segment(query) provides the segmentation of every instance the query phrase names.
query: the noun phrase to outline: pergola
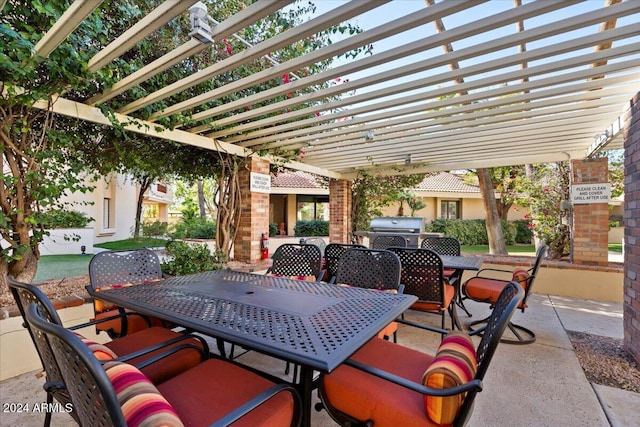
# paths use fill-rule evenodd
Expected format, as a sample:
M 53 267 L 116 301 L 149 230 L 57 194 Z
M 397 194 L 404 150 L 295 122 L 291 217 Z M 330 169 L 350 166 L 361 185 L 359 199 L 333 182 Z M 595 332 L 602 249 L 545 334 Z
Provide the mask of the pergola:
M 288 162 L 287 167 L 335 178 L 349 179 L 362 169 L 381 174 L 413 173 L 558 161 L 589 157 L 599 149 L 622 148 L 620 118 L 640 86 L 640 2 L 547 0 L 519 3 L 445 0 L 437 3 L 418 0 L 420 9 L 281 64 L 272 60 L 272 67 L 159 110 L 145 121 L 137 115 L 141 108 L 163 101 L 220 74 L 260 58 L 286 45 L 312 36 L 320 30 L 353 18 L 367 22 L 367 14 L 398 6 L 385 0 L 359 0 L 341 3 L 301 25 L 235 52 L 225 59 L 118 109 L 121 121 L 141 122 L 150 126 L 128 125 L 128 129 L 183 143 L 243 155 L 254 149 L 304 151 L 304 158 Z M 192 37 L 177 48 L 81 103 L 60 97 L 52 105 L 54 112 L 109 125 L 98 106 L 178 63 L 268 16 L 273 11 L 290 6 L 288 0 L 259 0 L 219 23 L 196 0 L 165 1 L 96 54 L 87 64 L 92 72 L 100 69 L 178 15 L 191 13 Z M 208 109 L 205 103 L 291 72 L 350 50 L 394 37 L 402 41 L 393 48 L 340 64 L 321 72 Z M 36 46 L 38 55 L 47 56 L 101 3 L 96 0 L 76 0 Z M 156 119 L 187 111 L 192 113 L 197 125 L 175 129 L 158 129 Z M 474 17 L 461 25 L 444 28 L 447 21 L 461 15 Z M 320 84 L 355 75 L 362 76 L 322 88 Z M 290 98 L 275 103 L 274 97 L 291 94 Z M 330 96 L 341 96 L 340 101 L 324 102 Z M 247 105 L 263 105 L 247 110 Z
M 116 115 L 128 130 L 199 147 L 246 156 L 259 149 L 269 161 L 280 161 L 275 154 L 303 150 L 305 155 L 288 162 L 287 167 L 330 177 L 341 185 L 362 170 L 377 174 L 406 174 L 586 159 L 604 149 L 617 149 L 629 144 L 631 153 L 640 152 L 637 131 L 637 94 L 640 89 L 640 0 L 577 0 L 500 1 L 416 0 L 421 5 L 403 16 L 395 17 L 409 3 L 384 0 L 359 0 L 337 3 L 330 9 L 291 29 L 240 49 L 222 60 L 119 108 Z M 259 0 L 217 23 L 196 0 L 167 0 L 109 43 L 86 63 L 89 70 L 98 71 L 179 15 L 188 13 L 192 26 L 191 37 L 179 47 L 81 102 L 60 96 L 51 103 L 44 99 L 36 107 L 84 120 L 111 125 L 99 107 L 181 62 L 220 43 L 224 38 L 235 37 L 245 27 L 264 20 L 275 11 L 289 6 L 290 0 Z M 373 13 L 390 18 L 380 24 L 280 64 L 269 53 L 313 36 L 318 32 L 354 18 L 366 25 Z M 640 269 L 638 246 L 626 241 L 625 282 L 625 344 L 640 361 L 640 313 L 637 309 Z M 76 0 L 36 45 L 36 53 L 46 58 L 101 4 L 100 0 Z M 171 97 L 260 58 L 267 58 L 273 66 L 180 102 L 172 102 Z M 637 184 L 638 154 L 626 159 L 627 236 L 636 242 L 639 238 L 636 216 L 640 211 L 640 191 Z M 362 46 L 384 42 L 395 39 L 395 46 L 370 55 L 338 63 L 324 71 L 297 79 L 295 71 Z M 156 120 L 180 113 L 190 113 L 195 125 L 164 129 Z M 285 75 L 294 77 L 284 84 L 244 97 L 242 90 Z M 144 120 L 139 110 L 162 102 L 163 107 Z M 210 108 L 210 101 L 230 96 L 237 99 Z M 255 251 L 256 236 L 248 236 L 245 249 Z

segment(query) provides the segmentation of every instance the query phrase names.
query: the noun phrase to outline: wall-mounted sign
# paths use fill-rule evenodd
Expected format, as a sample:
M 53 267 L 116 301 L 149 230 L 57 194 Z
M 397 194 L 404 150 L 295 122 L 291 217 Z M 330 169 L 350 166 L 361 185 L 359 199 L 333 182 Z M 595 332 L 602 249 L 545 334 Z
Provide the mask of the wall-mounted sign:
M 270 184 L 271 180 L 269 175 L 254 172 L 250 172 L 250 192 L 266 193 L 270 193 Z
M 573 204 L 607 203 L 611 200 L 611 183 L 598 183 L 596 184 L 580 184 L 571 186 L 571 200 Z

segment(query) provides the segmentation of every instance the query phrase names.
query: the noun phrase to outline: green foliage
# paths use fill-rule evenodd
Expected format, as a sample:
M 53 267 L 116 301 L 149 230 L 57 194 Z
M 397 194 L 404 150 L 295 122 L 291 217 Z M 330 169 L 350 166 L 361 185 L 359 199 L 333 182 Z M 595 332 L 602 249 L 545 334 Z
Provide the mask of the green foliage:
M 183 238 L 198 239 L 214 239 L 216 234 L 216 223 L 210 220 L 201 218 L 192 218 L 194 219 L 180 221 L 173 226 L 174 230 L 170 234 L 171 237 L 177 239 Z
M 329 222 L 320 220 L 309 220 L 307 221 L 297 221 L 294 230 L 295 236 L 303 237 L 318 236 L 329 236 Z
M 43 228 L 48 229 L 73 228 L 85 228 L 93 219 L 88 216 L 84 213 L 78 211 L 66 210 L 50 210 L 39 215 L 39 220 Z
M 172 241 L 166 244 L 166 249 L 169 259 L 161 264 L 163 273 L 173 276 L 191 274 L 206 271 L 216 270 L 221 268 L 220 253 L 214 257 L 206 245 L 198 244 L 190 244 L 179 241 Z
M 439 219 L 433 221 L 426 226 L 426 232 L 432 232 L 443 233 L 444 235 L 457 238 L 462 245 L 488 245 L 488 236 L 484 219 L 465 220 L 455 219 Z M 501 221 L 503 233 L 503 237 L 507 245 L 513 245 L 516 241 L 517 227 L 513 222 Z
M 531 221 L 524 219 L 522 220 L 518 220 L 512 221 L 516 228 L 516 233 L 515 242 L 522 244 L 530 244 L 533 239 L 533 233 L 531 229 Z
M 269 223 L 269 236 L 274 236 L 278 235 L 278 227 L 276 223 Z
M 133 238 L 122 240 L 107 242 L 98 244 L 94 244 L 95 247 L 104 248 L 104 249 L 113 250 L 140 249 L 138 248 L 160 248 L 165 247 L 167 240 L 155 238 L 147 237 L 139 237 L 137 238 Z
M 142 228 L 143 236 L 147 237 L 158 236 L 164 236 L 168 234 L 168 222 L 154 221 L 152 222 L 147 222 L 143 223 Z
M 609 227 L 619 227 L 623 225 L 624 223 L 624 217 L 621 215 L 610 215 L 608 220 L 609 222 Z

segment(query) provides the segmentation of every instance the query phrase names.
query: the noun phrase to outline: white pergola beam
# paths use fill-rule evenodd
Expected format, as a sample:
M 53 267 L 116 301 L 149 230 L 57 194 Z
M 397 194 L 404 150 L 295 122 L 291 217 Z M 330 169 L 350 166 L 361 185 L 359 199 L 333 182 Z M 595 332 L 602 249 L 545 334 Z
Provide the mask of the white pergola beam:
M 75 0 L 57 21 L 54 25 L 39 41 L 35 47 L 35 53 L 39 56 L 44 57 L 48 57 L 52 51 L 60 45 L 86 18 L 89 15 L 102 3 L 102 0 Z
M 88 67 L 91 72 L 95 72 L 105 66 L 116 58 L 120 56 L 140 41 L 164 25 L 197 2 L 199 0 L 183 0 L 177 1 L 171 0 L 167 0 L 135 24 L 107 46 L 91 58 L 88 63 Z
M 131 113 L 212 78 L 245 63 L 313 34 L 338 22 L 349 19 L 372 8 L 384 3 L 390 0 L 361 0 L 348 3 L 309 21 L 299 26 L 295 27 L 236 54 L 218 63 L 208 67 L 188 77 L 182 79 L 121 108 L 119 112 L 125 114 Z

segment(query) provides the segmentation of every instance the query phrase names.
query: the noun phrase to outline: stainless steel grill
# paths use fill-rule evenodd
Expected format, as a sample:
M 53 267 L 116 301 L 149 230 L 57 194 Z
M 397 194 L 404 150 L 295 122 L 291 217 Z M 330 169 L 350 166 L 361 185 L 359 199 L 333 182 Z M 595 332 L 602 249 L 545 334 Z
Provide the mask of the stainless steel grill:
M 408 247 L 418 247 L 421 238 L 435 233 L 425 233 L 424 228 L 425 222 L 424 217 L 378 217 L 371 220 L 369 230 L 367 231 L 358 231 L 354 234 L 358 236 L 368 237 L 370 244 L 378 236 L 383 236 L 400 235 L 406 239 Z

